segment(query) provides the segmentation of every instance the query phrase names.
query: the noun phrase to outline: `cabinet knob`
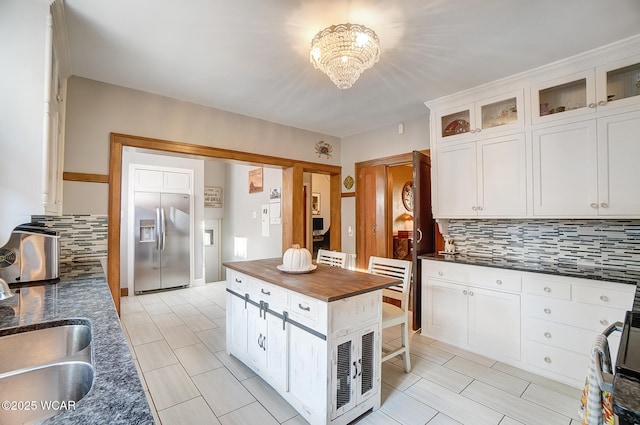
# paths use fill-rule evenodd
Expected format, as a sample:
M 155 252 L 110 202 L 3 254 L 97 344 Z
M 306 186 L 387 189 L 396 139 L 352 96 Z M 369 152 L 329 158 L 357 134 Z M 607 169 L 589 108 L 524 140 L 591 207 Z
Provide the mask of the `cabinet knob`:
M 476 206 L 472 206 L 472 210 L 475 211 L 477 210 L 477 207 Z
M 551 339 L 549 338 L 551 338 L 551 334 L 549 332 L 545 332 L 544 334 L 545 338 Z
M 609 297 L 605 295 L 601 295 L 600 298 L 600 300 L 604 302 L 608 302 L 609 301 Z
M 602 319 L 598 322 L 603 326 L 607 326 L 609 323 L 606 319 Z
M 548 293 L 552 293 L 550 292 L 552 291 L 550 287 L 544 287 L 544 292 Z
M 476 130 L 474 129 L 472 129 L 468 132 L 472 133 L 472 134 L 476 132 Z
M 473 291 L 469 291 L 469 295 L 472 296 L 474 295 Z
M 543 310 L 545 314 L 551 314 L 551 310 L 548 308 L 546 308 Z
M 602 203 L 601 202 L 600 207 L 604 208 L 608 208 L 609 207 L 608 203 Z
M 478 133 L 480 133 L 482 129 L 481 128 L 477 128 L 476 131 Z
M 462 291 L 464 295 L 468 295 L 468 291 L 466 290 L 464 290 Z
M 597 209 L 598 208 L 598 204 L 596 203 L 592 203 L 590 204 L 591 208 Z
M 438 275 L 441 276 L 443 276 L 443 272 L 442 271 L 438 271 Z
M 502 285 L 503 281 L 502 283 L 502 280 L 498 279 L 497 281 L 496 279 L 496 284 L 501 285 Z
M 544 361 L 549 364 L 552 362 L 550 357 L 546 356 L 545 358 L 544 356 Z
M 598 102 L 598 106 L 603 106 L 607 104 L 607 101 L 602 100 Z
M 477 209 L 478 210 L 480 211 L 484 209 L 483 208 L 482 206 L 478 206 Z
M 593 109 L 594 108 L 597 106 L 596 103 L 590 103 L 589 102 L 588 107 Z

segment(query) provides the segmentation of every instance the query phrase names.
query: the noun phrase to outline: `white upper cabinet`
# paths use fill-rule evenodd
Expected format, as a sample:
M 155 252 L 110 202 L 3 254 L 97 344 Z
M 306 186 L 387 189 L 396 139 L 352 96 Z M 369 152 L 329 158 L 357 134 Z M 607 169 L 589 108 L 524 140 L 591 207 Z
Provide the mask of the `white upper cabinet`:
M 486 137 L 493 134 L 520 130 L 524 125 L 523 90 L 516 90 L 509 93 L 488 98 L 450 108 L 437 112 L 436 116 L 437 130 L 437 137 L 439 142 L 446 142 L 460 140 L 472 140 L 479 137 Z
M 540 124 L 554 120 L 578 117 L 585 115 L 592 115 L 598 112 L 606 112 L 615 108 L 640 104 L 640 56 L 636 55 L 577 73 L 570 74 L 557 79 L 543 82 L 532 86 L 532 124 Z
M 594 120 L 590 120 L 541 129 L 533 131 L 533 216 L 566 217 L 637 217 L 640 213 L 640 192 L 636 186 L 640 179 L 640 169 L 637 165 L 637 160 L 640 156 L 640 144 L 634 136 L 640 134 L 640 111 L 613 115 Z
M 640 191 L 633 189 L 634 182 L 640 181 L 640 169 L 633 162 L 640 158 L 640 145 L 637 141 L 640 131 L 640 35 L 510 77 L 426 103 L 431 112 L 432 189 L 434 217 L 439 219 L 492 217 L 517 218 L 534 217 L 557 218 L 640 218 Z
M 518 217 L 526 214 L 526 175 L 525 136 L 523 132 L 515 135 L 491 138 L 472 143 L 460 144 L 439 148 L 436 155 L 437 169 L 437 188 L 438 214 L 444 217 Z

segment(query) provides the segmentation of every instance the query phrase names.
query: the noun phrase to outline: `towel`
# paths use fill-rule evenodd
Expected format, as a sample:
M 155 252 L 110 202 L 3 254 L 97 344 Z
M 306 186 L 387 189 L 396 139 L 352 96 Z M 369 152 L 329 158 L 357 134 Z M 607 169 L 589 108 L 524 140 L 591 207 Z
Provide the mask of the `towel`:
M 610 392 L 601 389 L 601 383 L 597 371 L 600 367 L 603 373 L 612 373 L 610 354 L 607 338 L 603 335 L 599 334 L 593 344 L 589 368 L 581 399 L 581 405 L 580 414 L 582 418 L 582 425 L 614 425 L 614 416 L 612 408 L 612 396 Z M 596 353 L 600 354 L 602 360 L 602 364 L 598 365 Z

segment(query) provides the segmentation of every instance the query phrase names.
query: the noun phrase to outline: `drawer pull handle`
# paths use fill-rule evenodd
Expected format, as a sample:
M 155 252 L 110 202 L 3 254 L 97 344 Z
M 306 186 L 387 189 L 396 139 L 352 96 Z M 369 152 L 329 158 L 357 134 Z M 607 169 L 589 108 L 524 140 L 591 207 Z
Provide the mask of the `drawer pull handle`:
M 604 295 L 601 295 L 600 298 L 601 301 L 605 302 L 609 301 L 609 300 L 608 296 Z
M 269 291 L 265 291 L 262 287 L 261 289 L 261 293 L 265 295 L 270 296 L 271 294 L 271 292 Z
M 237 278 L 235 278 L 235 282 L 238 283 L 242 283 L 242 280 Z
M 496 279 L 496 282 L 498 285 L 502 285 L 503 281 L 502 283 L 502 280 L 498 279 L 497 281 Z
M 545 308 L 544 311 L 545 314 L 551 314 L 551 310 L 549 308 Z
M 545 338 L 551 338 L 551 334 L 549 332 L 545 332 L 544 334 Z
M 300 302 L 298 306 L 301 310 L 309 312 L 310 310 L 310 306 L 304 307 Z
M 550 356 L 549 358 L 548 356 L 544 358 L 544 361 L 549 364 L 552 362 Z
M 544 287 L 544 292 L 549 293 L 552 291 L 550 287 Z
M 601 319 L 599 322 L 601 325 L 606 326 L 610 323 L 605 319 Z

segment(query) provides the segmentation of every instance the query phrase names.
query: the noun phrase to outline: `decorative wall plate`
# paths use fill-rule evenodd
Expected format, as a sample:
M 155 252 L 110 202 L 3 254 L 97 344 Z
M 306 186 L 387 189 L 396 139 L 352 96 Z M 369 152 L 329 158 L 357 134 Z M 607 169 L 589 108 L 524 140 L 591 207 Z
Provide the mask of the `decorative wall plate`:
M 315 146 L 316 154 L 317 152 L 319 158 L 323 155 L 327 156 L 327 158 L 331 158 L 333 156 L 331 155 L 332 149 L 332 145 L 328 143 L 323 141 L 319 141 Z
M 349 175 L 344 179 L 343 183 L 344 187 L 348 190 L 349 190 L 353 187 L 354 183 L 354 180 L 352 176 Z
M 404 184 L 402 191 L 402 201 L 404 206 L 408 211 L 413 212 L 414 202 L 413 181 L 409 181 Z

